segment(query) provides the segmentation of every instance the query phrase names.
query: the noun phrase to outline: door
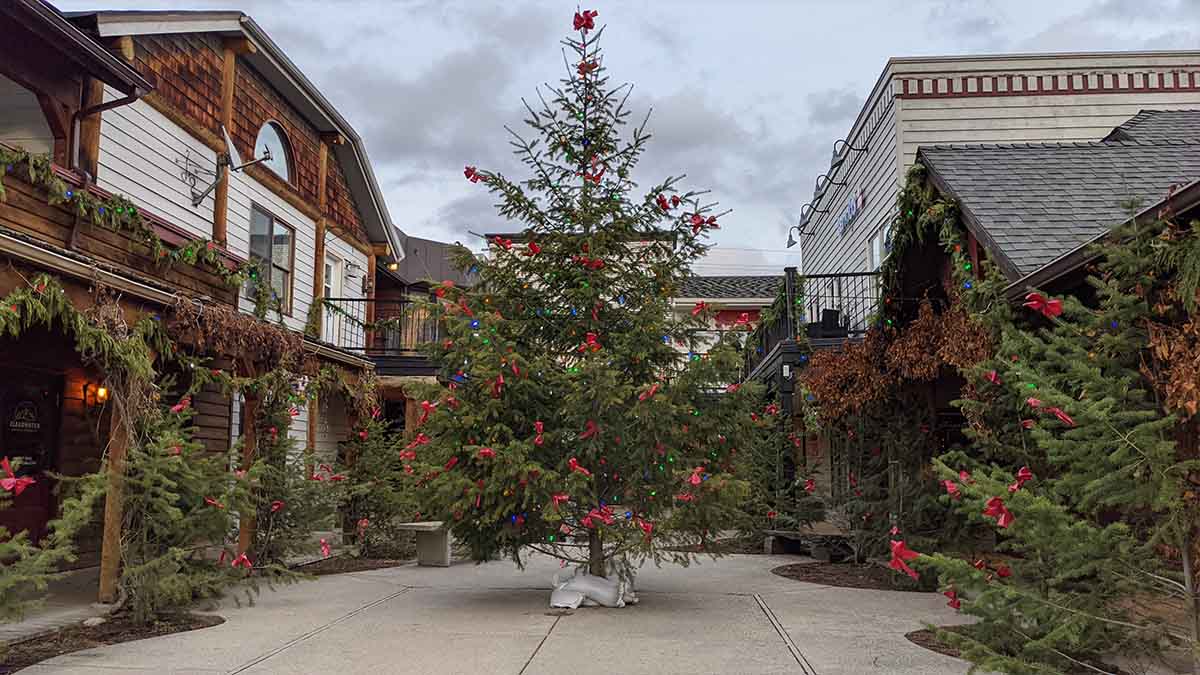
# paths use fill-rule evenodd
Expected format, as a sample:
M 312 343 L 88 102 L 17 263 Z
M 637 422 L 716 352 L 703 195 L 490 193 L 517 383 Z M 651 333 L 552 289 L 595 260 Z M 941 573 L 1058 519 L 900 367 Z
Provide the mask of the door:
M 56 513 L 51 480 L 46 472 L 57 469 L 57 441 L 61 418 L 62 376 L 28 371 L 0 369 L 0 457 L 8 457 L 17 467 L 14 475 L 32 477 L 36 481 L 17 496 L 7 495 L 11 500 L 7 508 L 0 512 L 0 525 L 11 534 L 27 530 L 34 542 L 44 535 L 46 524 Z
M 327 254 L 324 263 L 324 278 L 323 297 L 329 299 L 338 299 L 343 297 L 343 261 L 335 256 Z M 346 330 L 350 327 L 345 325 L 345 318 L 328 307 L 324 307 L 323 338 L 325 342 L 337 345 L 344 341 Z M 341 307 L 348 310 L 351 308 Z

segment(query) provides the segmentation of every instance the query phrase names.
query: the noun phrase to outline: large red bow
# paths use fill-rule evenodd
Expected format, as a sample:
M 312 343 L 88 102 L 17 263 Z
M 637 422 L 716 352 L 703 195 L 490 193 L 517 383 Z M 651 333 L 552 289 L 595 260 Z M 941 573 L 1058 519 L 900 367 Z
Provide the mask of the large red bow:
M 536 242 L 530 241 L 527 247 L 527 252 L 526 250 L 525 255 L 530 256 L 534 256 L 540 253 L 542 249 Z
M 1013 522 L 1014 518 L 1012 514 L 1005 505 L 1002 498 L 997 496 L 990 498 L 986 503 L 986 507 L 982 514 L 989 517 L 995 518 L 998 526 L 1002 528 L 1006 528 Z
M 206 496 L 203 501 L 208 505 L 218 509 L 225 509 L 224 505 L 216 499 Z
M 482 175 L 478 173 L 475 167 L 471 166 L 466 166 L 464 170 L 464 175 L 470 182 L 475 183 L 479 182 L 483 177 Z
M 246 554 L 242 553 L 232 560 L 231 565 L 233 567 L 243 567 L 248 570 L 252 568 L 252 564 Z
M 503 373 L 500 373 L 494 380 L 492 388 L 492 398 L 498 398 L 502 395 L 504 384 L 505 383 Z
M 598 335 L 593 332 L 588 332 L 586 335 L 585 343 L 579 347 L 579 351 L 582 352 L 589 350 L 594 353 L 602 349 L 602 345 L 598 341 Z
M 184 396 L 178 403 L 170 408 L 170 411 L 177 414 L 188 408 L 191 404 L 191 400 L 189 396 Z
M 322 538 L 320 541 L 320 545 L 322 556 L 326 558 L 330 557 L 331 553 L 331 549 L 330 545 L 326 539 Z
M 16 477 L 11 465 L 8 457 L 4 457 L 0 462 L 0 467 L 2 467 L 7 476 L 0 480 L 0 488 L 12 492 L 14 496 L 18 496 L 30 485 L 34 484 L 36 480 L 30 477 Z
M 644 401 L 654 396 L 659 388 L 659 383 L 654 383 L 649 389 L 643 392 L 639 396 L 639 401 Z
M 488 459 L 493 458 L 497 455 L 493 448 L 487 447 L 479 448 L 478 455 L 481 459 Z
M 919 580 L 919 573 L 909 567 L 905 561 L 916 559 L 920 553 L 908 549 L 904 541 L 891 540 L 890 544 L 891 552 L 891 559 L 888 566 L 896 571 L 900 571 L 905 573 L 915 580 Z
M 1062 314 L 1062 302 L 1058 299 L 1047 299 L 1039 293 L 1033 292 L 1026 295 L 1024 306 L 1041 313 L 1048 318 L 1053 318 Z
M 544 425 L 542 421 L 536 421 L 534 424 L 536 435 L 534 441 L 534 445 L 539 447 L 543 445 L 544 440 L 543 436 L 544 430 Z
M 585 440 L 598 434 L 599 428 L 595 421 L 592 420 L 588 420 L 585 425 L 585 431 L 579 435 L 579 440 Z
M 275 513 L 285 508 L 286 504 L 283 500 L 275 500 L 271 502 L 270 511 L 271 513 Z
M 811 494 L 816 491 L 816 487 L 815 480 L 811 478 L 805 480 L 804 490 L 808 493 Z
M 511 239 L 502 238 L 498 235 L 493 238 L 494 243 L 499 246 L 505 250 L 510 250 L 513 243 Z
M 663 194 L 659 194 L 656 200 L 659 207 L 664 211 L 668 211 L 670 207 L 667 198 Z
M 707 308 L 707 304 L 703 301 L 698 301 L 694 306 L 691 312 L 692 316 L 697 316 Z
M 586 10 L 581 13 L 577 11 L 574 15 L 573 26 L 573 30 L 581 30 L 585 31 L 594 29 L 594 18 L 599 15 L 597 10 Z
M 1075 421 L 1066 413 L 1058 407 L 1049 407 L 1045 410 L 1051 413 L 1064 424 L 1070 427 L 1076 426 Z
M 571 471 L 577 472 L 589 477 L 591 476 L 591 472 L 587 469 L 581 466 L 576 458 L 573 457 L 568 460 L 568 466 Z
M 961 608 L 961 602 L 956 591 L 952 588 L 942 593 L 949 599 L 948 606 L 957 610 Z
M 996 370 L 992 370 L 987 373 L 986 378 L 989 382 L 995 385 L 998 385 L 1002 383 L 1002 381 L 999 375 Z
M 1034 477 L 1031 470 L 1026 466 L 1022 466 L 1016 475 L 1016 481 L 1012 484 L 1008 486 L 1008 490 L 1011 494 L 1017 492 L 1027 482 L 1033 479 Z
M 955 500 L 960 500 L 962 496 L 956 483 L 951 480 L 943 480 L 942 483 L 948 495 Z
M 424 424 L 435 410 L 438 404 L 436 403 L 432 403 L 427 400 L 423 400 L 420 404 L 423 411 L 417 423 L 418 426 Z
M 411 450 L 417 447 L 428 444 L 431 439 L 423 433 L 418 433 L 412 442 L 409 443 L 406 447 L 407 450 Z
M 556 510 L 558 510 L 561 504 L 569 500 L 569 495 L 562 493 L 555 493 L 551 495 L 552 501 Z
M 435 296 L 440 298 L 445 296 L 448 289 L 454 288 L 455 284 L 452 280 L 444 280 L 439 287 L 435 289 Z

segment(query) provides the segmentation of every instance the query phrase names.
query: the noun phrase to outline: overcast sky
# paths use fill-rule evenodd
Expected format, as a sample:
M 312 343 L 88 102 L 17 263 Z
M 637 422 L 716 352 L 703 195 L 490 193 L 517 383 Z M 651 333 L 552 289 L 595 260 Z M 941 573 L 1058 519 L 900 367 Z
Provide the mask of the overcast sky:
M 710 188 L 723 207 L 733 209 L 714 238 L 719 248 L 698 271 L 710 274 L 764 274 L 798 262 L 798 256 L 784 251 L 787 230 L 811 195 L 814 179 L 827 168 L 832 143 L 845 134 L 889 57 L 933 54 L 1198 48 L 1200 0 L 724 0 L 609 1 L 594 4 L 604 25 L 605 65 L 612 80 L 636 85 L 630 101 L 636 112 L 653 107 L 651 143 L 636 176 L 645 186 L 667 175 L 688 174 L 688 186 Z M 503 124 L 520 125 L 520 97 L 532 97 L 538 84 L 557 81 L 565 71 L 558 41 L 570 31 L 575 4 L 564 2 L 397 0 L 377 2 L 342 0 L 186 0 L 113 0 L 102 8 L 239 9 L 252 16 L 363 136 L 394 222 L 409 234 L 480 246 L 466 231 L 511 230 L 496 215 L 488 194 L 462 178 L 465 163 L 523 177 L 508 145 Z M 98 9 L 98 0 L 52 0 L 62 10 Z

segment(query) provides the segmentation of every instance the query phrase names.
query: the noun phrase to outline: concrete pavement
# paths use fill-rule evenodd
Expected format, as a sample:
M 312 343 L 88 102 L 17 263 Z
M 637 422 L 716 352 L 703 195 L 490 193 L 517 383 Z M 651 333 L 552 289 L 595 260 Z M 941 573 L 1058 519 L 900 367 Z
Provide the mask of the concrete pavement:
M 939 595 L 832 588 L 785 579 L 769 573 L 772 567 L 801 560 L 791 556 L 732 556 L 688 567 L 643 568 L 638 578 L 639 605 L 621 609 L 583 608 L 570 613 L 548 609 L 550 581 L 559 568 L 555 561 L 535 556 L 522 572 L 509 561 L 482 564 L 458 563 L 448 568 L 404 567 L 324 577 L 316 581 L 263 592 L 253 607 L 238 607 L 229 602 L 217 612 L 228 620 L 217 627 L 73 653 L 30 668 L 35 674 L 190 673 L 329 673 L 340 675 L 363 673 L 481 673 L 579 675 L 594 673 L 799 673 L 805 675 L 896 673 L 961 675 L 967 663 L 930 652 L 907 642 L 903 633 L 922 627 L 922 622 L 951 623 L 960 620 Z

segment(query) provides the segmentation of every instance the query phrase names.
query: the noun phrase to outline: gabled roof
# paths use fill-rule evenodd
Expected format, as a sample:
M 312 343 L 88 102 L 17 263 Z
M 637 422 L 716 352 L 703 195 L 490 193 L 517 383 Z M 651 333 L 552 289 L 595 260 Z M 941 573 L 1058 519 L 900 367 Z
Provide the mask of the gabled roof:
M 1200 110 L 1142 110 L 1135 116 L 1112 131 L 1103 141 L 1134 141 L 1153 142 L 1175 140 L 1200 141 Z
M 73 19 L 84 17 L 94 18 L 100 37 L 183 33 L 213 33 L 228 37 L 245 37 L 253 43 L 258 51 L 242 56 L 320 132 L 338 133 L 348 139 L 348 143 L 330 146 L 334 154 L 345 169 L 347 183 L 360 209 L 371 241 L 389 244 L 397 261 L 404 257 L 400 233 L 392 222 L 361 138 L 345 119 L 262 29 L 247 15 L 239 11 L 114 10 L 108 11 L 68 12 L 63 14 Z
M 685 298 L 759 298 L 771 301 L 776 297 L 778 290 L 784 283 L 784 276 L 694 276 L 685 280 L 680 289 L 679 296 Z
M 152 90 L 153 86 L 134 69 L 67 20 L 64 15 L 43 0 L 9 0 L 0 7 L 0 13 L 8 16 L 41 39 L 42 44 L 59 51 L 78 65 L 80 69 L 129 96 L 139 97 Z
M 429 281 L 437 282 L 449 280 L 460 286 L 472 286 L 477 280 L 477 275 L 455 268 L 449 257 L 450 251 L 457 245 L 402 234 L 402 244 L 407 254 L 393 274 L 409 285 Z
M 1010 280 L 1025 276 L 1131 216 L 1129 200 L 1144 204 L 1160 201 L 1172 186 L 1183 186 L 1200 177 L 1200 140 L 1151 142 L 1123 141 L 1053 144 L 1012 144 L 921 147 L 917 159 L 927 168 L 931 179 L 942 193 L 959 201 L 965 224 L 989 250 Z

